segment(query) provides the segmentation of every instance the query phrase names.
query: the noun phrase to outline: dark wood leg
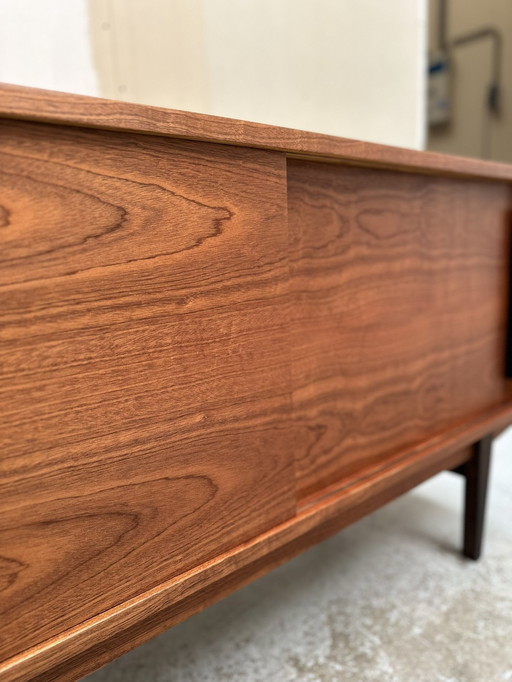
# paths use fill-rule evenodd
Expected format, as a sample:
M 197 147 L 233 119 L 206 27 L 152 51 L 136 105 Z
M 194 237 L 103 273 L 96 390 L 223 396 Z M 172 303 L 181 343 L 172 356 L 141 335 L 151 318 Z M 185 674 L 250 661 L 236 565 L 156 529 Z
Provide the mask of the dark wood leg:
M 490 434 L 476 443 L 473 448 L 473 454 L 470 460 L 455 470 L 465 477 L 465 499 L 463 555 L 471 559 L 478 560 L 481 554 L 486 505 L 487 492 L 491 455 L 491 449 L 493 438 Z

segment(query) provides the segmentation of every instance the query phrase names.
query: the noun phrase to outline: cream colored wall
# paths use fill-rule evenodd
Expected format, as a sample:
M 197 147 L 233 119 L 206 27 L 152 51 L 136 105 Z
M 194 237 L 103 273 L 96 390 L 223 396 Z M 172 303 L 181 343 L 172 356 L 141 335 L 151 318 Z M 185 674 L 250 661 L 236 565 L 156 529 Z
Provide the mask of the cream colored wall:
M 0 0 L 0 81 L 141 102 L 258 121 L 405 146 L 420 147 L 424 144 L 424 113 L 426 0 L 227 0 Z
M 484 153 L 486 146 L 483 142 L 485 117 L 484 102 L 491 75 L 491 41 L 487 39 L 473 44 L 458 47 L 453 53 L 453 119 L 450 125 L 440 128 L 432 128 L 429 132 L 427 146 L 430 150 L 473 156 L 483 156 L 498 160 L 512 161 L 512 0 L 449 0 L 448 25 L 448 40 L 484 26 L 495 26 L 502 31 L 504 39 L 502 81 L 502 114 L 498 117 L 493 117 L 490 123 L 488 153 Z M 431 48 L 436 48 L 437 5 L 439 0 L 430 0 L 429 43 Z
M 232 117 L 405 146 L 420 147 L 424 144 L 424 111 L 426 4 L 423 0 L 183 0 L 90 0 L 90 20 L 96 65 L 103 96 Z
M 87 0 L 0 0 L 0 81 L 36 87 L 72 92 L 89 95 L 99 95 L 99 90 L 91 51 L 88 25 L 88 9 Z

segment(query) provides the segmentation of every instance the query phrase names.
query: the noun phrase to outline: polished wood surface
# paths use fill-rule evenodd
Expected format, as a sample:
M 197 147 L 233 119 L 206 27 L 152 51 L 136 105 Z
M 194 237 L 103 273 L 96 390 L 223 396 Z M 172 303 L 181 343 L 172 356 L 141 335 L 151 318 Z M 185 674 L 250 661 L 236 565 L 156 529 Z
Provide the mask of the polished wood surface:
M 2 567 L 0 659 L 56 634 L 189 569 L 290 517 L 295 511 L 293 467 L 293 424 L 289 419 L 288 274 L 284 160 L 275 153 L 96 131 L 14 123 L 2 125 L 0 137 L 1 204 L 6 223 L 1 231 L 1 404 L 0 551 Z
M 400 148 L 305 131 L 221 117 L 57 92 L 0 83 L 0 118 L 23 119 L 69 125 L 128 131 L 275 150 L 298 156 L 316 157 L 324 160 L 401 169 L 416 173 L 498 179 L 512 181 L 512 165 L 503 163 Z
M 0 88 L 0 580 L 0 680 L 74 680 L 219 599 L 442 470 L 460 467 L 471 458 L 474 444 L 512 424 L 512 401 L 505 371 L 511 201 L 509 166 L 431 155 L 210 117 L 7 86 Z
M 506 404 L 511 391 L 504 379 L 507 283 L 510 191 L 507 185 L 413 175 L 396 172 L 288 160 L 288 202 L 292 283 L 294 413 L 309 426 L 309 438 L 301 440 L 296 457 L 299 494 L 306 496 L 378 459 L 447 427 L 491 405 Z
M 210 561 L 129 601 L 84 622 L 39 646 L 24 652 L 0 665 L 0 679 L 4 682 L 32 679 L 43 680 L 75 680 L 194 614 L 309 548 L 444 469 L 456 467 L 467 460 L 469 450 L 467 446 L 493 431 L 497 433 L 512 422 L 512 406 L 505 409 L 491 412 L 475 420 L 469 427 L 465 425 L 396 455 L 393 460 L 326 490 L 324 497 L 300 509 L 296 517 Z

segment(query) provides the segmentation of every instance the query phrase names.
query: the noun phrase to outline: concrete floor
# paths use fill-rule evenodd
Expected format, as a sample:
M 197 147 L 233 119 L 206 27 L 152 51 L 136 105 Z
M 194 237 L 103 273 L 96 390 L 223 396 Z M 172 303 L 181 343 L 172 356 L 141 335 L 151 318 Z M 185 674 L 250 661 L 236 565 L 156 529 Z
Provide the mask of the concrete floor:
M 477 563 L 464 560 L 458 554 L 461 524 L 462 479 L 451 473 L 442 474 L 260 580 L 132 652 L 87 678 L 89 682 L 321 682 L 325 681 L 356 682 L 503 682 L 512 679 L 512 456 L 512 432 L 501 437 L 495 444 L 484 559 Z

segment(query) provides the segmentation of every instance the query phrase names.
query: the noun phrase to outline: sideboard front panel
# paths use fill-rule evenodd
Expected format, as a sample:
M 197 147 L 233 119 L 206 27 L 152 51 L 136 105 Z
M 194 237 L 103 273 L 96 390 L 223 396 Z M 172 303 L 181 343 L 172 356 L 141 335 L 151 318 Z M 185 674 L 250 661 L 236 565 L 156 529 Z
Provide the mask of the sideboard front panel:
M 364 469 L 485 409 L 504 403 L 510 393 L 504 378 L 505 327 L 508 267 L 509 187 L 503 183 L 482 182 L 295 160 L 288 160 L 290 251 L 293 298 L 293 399 L 295 416 L 309 430 L 296 452 L 297 477 L 302 498 Z
M 290 417 L 288 232 L 286 218 L 285 158 L 277 153 L 129 134 L 3 121 L 0 131 L 0 366 L 1 478 L 0 489 L 0 661 L 211 559 L 291 516 L 295 509 L 292 423 Z

